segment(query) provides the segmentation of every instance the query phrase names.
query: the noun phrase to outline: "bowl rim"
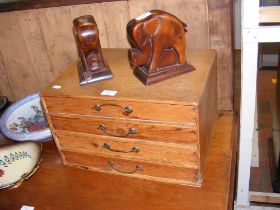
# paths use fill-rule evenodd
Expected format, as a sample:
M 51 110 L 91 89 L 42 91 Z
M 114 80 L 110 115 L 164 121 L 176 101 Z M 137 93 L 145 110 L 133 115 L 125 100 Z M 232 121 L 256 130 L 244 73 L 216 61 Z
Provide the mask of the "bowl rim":
M 43 159 L 42 158 L 42 151 L 43 147 L 41 143 L 40 142 L 32 141 L 26 141 L 17 144 L 3 145 L 3 147 L 1 147 L 4 151 L 5 149 L 3 148 L 9 148 L 9 149 L 15 147 L 15 148 L 18 147 L 24 148 L 26 145 L 30 147 L 30 144 L 33 145 L 38 148 L 38 157 L 34 160 L 36 160 L 33 167 L 27 175 L 20 178 L 16 181 L 15 182 L 11 182 L 1 186 L 0 184 L 0 190 L 8 188 L 15 188 L 21 185 L 24 181 L 28 179 L 36 172 L 40 165 Z M 0 153 L 2 152 L 1 150 Z
M 50 129 L 48 128 L 43 129 L 39 131 L 29 132 L 31 133 L 26 133 L 14 132 L 7 128 L 6 124 L 8 119 L 13 112 L 26 103 L 31 101 L 40 99 L 39 93 L 35 93 L 35 94 L 27 96 L 28 97 L 23 98 L 11 105 L 5 110 L 0 119 L 0 128 L 3 135 L 10 139 L 17 141 L 46 141 L 52 138 L 52 135 Z

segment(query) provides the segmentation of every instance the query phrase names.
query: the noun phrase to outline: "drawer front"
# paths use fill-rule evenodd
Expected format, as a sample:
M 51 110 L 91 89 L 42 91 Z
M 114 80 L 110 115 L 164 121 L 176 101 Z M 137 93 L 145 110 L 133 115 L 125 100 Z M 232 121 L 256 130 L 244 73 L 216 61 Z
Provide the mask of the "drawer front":
M 166 165 L 156 164 L 140 161 L 125 160 L 120 158 L 111 158 L 94 155 L 85 154 L 67 151 L 62 151 L 64 156 L 64 160 L 65 164 L 70 165 L 78 166 L 82 168 L 89 169 L 97 171 L 111 173 L 120 175 L 131 176 L 147 179 L 178 183 L 184 184 L 199 185 L 201 184 L 200 173 L 198 169 L 179 167 Z
M 46 104 L 48 112 L 53 113 L 68 113 L 85 115 L 98 116 L 113 117 L 129 119 L 138 119 L 160 121 L 179 122 L 184 123 L 195 124 L 195 112 L 193 106 L 175 105 L 169 104 L 132 102 L 116 101 L 106 101 L 83 98 L 59 97 L 44 97 L 43 99 Z
M 164 124 L 144 123 L 133 121 L 119 120 L 115 119 L 97 118 L 85 117 L 54 115 L 50 115 L 53 126 L 55 130 L 60 130 L 77 132 L 84 133 L 106 136 L 121 138 L 132 139 L 136 139 L 156 141 L 170 142 L 177 143 L 197 144 L 197 132 L 196 128 L 189 127 L 183 126 L 179 126 L 172 124 Z
M 151 142 L 144 141 L 130 140 L 123 140 L 115 138 L 105 137 L 94 135 L 84 134 L 80 134 L 71 132 L 55 131 L 55 135 L 59 138 L 59 146 L 64 150 L 77 151 L 75 152 L 97 154 L 109 156 L 120 156 L 125 158 L 143 160 L 154 162 L 161 162 L 167 164 L 172 164 L 178 166 L 198 168 L 198 157 L 197 148 L 193 146 L 187 146 L 183 147 L 178 145 L 172 144 L 155 143 Z

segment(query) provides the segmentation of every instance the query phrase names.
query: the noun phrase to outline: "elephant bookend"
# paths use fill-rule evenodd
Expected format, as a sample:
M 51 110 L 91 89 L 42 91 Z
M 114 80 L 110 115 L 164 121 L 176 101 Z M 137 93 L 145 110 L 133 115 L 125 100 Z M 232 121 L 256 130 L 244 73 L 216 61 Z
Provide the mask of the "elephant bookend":
M 74 34 L 76 38 L 77 46 L 79 55 L 81 60 L 78 64 L 78 73 L 80 81 L 80 85 L 83 85 L 100 81 L 108 79 L 113 78 L 113 73 L 112 75 L 109 65 L 105 61 L 102 55 L 101 47 L 99 37 L 99 33 L 98 28 L 93 16 L 89 15 L 84 15 L 86 16 L 81 16 L 74 19 L 73 22 Z
M 172 77 L 194 70 L 194 67 L 186 62 L 186 54 L 185 56 L 186 42 L 185 36 L 186 28 L 185 30 L 186 24 L 173 15 L 163 11 L 157 10 L 152 10 L 128 22 L 127 29 L 128 39 L 132 47 L 128 52 L 129 60 L 135 75 L 146 85 L 156 83 L 166 79 Z

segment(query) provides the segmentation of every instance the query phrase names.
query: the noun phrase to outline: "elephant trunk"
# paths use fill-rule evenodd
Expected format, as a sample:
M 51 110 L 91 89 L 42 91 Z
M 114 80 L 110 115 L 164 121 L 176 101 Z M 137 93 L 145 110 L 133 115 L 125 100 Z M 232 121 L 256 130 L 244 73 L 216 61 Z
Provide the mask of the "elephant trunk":
M 150 57 L 151 51 L 151 46 L 152 45 L 148 44 L 142 49 L 141 50 L 143 51 L 141 51 L 137 49 L 129 49 L 128 52 L 128 56 L 130 64 L 132 67 L 134 69 L 139 66 L 143 66 L 143 65 L 147 64 L 148 61 Z
M 147 59 L 145 59 L 145 57 L 142 52 L 136 49 L 129 49 L 128 52 L 128 56 L 130 64 L 132 67 L 134 69 L 139 66 L 144 65 L 146 63 Z

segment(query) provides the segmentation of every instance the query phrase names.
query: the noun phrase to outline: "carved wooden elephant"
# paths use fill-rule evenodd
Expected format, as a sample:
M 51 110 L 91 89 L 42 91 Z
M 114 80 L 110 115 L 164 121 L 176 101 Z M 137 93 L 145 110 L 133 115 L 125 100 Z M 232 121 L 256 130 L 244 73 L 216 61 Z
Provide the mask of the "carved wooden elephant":
M 145 66 L 146 71 L 149 73 L 155 72 L 160 65 L 161 62 L 172 64 L 182 64 L 186 63 L 186 58 L 185 53 L 186 43 L 185 36 L 186 28 L 185 30 L 186 24 L 181 21 L 173 15 L 163 11 L 157 10 L 152 10 L 130 21 L 127 25 L 127 29 L 128 39 L 133 48 L 128 51 L 130 63 L 134 69 L 140 66 Z M 169 56 L 171 51 L 175 52 L 176 56 Z M 160 57 L 165 53 L 164 59 L 160 59 Z
M 82 62 L 78 62 L 77 68 L 80 81 L 80 85 L 83 85 L 100 81 L 114 77 L 113 76 L 108 65 L 105 61 L 103 57 L 100 43 L 98 27 L 93 16 L 89 15 L 86 15 L 75 18 L 73 21 L 73 25 L 74 33 L 76 39 L 78 52 Z
M 82 62 L 83 67 L 85 70 L 94 71 L 98 70 L 102 64 L 101 59 L 96 57 L 100 55 L 101 51 L 99 36 L 99 32 L 96 24 L 94 18 L 90 15 L 86 15 L 77 18 L 73 20 L 74 28 L 74 33 L 75 33 L 78 46 L 78 52 Z

